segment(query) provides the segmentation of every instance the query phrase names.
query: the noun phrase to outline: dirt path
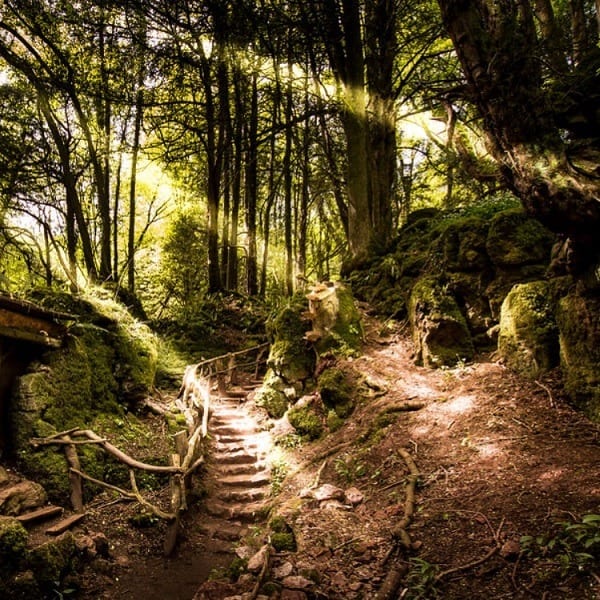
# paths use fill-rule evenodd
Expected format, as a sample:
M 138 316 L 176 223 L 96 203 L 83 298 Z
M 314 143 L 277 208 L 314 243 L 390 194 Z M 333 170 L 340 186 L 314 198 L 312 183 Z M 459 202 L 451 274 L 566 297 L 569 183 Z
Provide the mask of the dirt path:
M 584 514 L 600 514 L 600 429 L 570 408 L 552 376 L 538 383 L 525 381 L 488 359 L 451 369 L 432 371 L 413 366 L 409 341 L 401 336 L 381 337 L 373 327 L 364 355 L 342 365 L 360 374 L 365 398 L 342 428 L 318 442 L 283 449 L 280 443 L 275 446 L 289 473 L 274 501 L 276 511 L 293 526 L 299 551 L 273 557 L 273 570 L 305 578 L 305 587 L 290 598 L 372 599 L 392 567 L 405 566 L 408 572 L 398 592 L 402 598 L 442 598 L 446 600 L 520 598 L 596 600 L 600 597 L 600 568 L 577 554 L 579 548 L 558 523 L 579 522 Z M 268 472 L 261 466 L 269 462 L 270 443 L 235 400 L 215 411 L 215 458 L 220 466 L 205 482 L 209 495 L 186 515 L 176 556 L 168 560 L 160 558 L 162 525 L 132 533 L 123 527 L 124 514 L 98 512 L 112 545 L 111 556 L 84 598 L 189 599 L 211 569 L 229 567 L 235 559 L 233 548 L 239 537 L 253 532 L 252 520 L 268 497 Z M 420 472 L 415 515 L 408 530 L 413 545 L 403 565 L 391 533 L 403 514 L 408 469 L 397 449 L 408 450 Z M 347 490 L 355 487 L 364 498 L 356 506 L 301 497 L 303 488 L 317 480 Z M 407 400 L 422 402 L 423 408 L 413 412 L 387 410 Z M 540 537 L 540 544 L 523 545 L 522 536 Z M 282 581 L 274 576 L 275 589 L 282 589 Z M 552 538 L 560 553 L 547 547 Z

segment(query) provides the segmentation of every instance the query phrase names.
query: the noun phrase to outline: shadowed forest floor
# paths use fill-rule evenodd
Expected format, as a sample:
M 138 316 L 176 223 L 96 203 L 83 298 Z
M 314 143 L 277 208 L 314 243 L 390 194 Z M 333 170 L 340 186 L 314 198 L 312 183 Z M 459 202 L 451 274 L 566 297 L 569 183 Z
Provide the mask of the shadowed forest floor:
M 314 443 L 279 444 L 277 461 L 288 473 L 272 499 L 276 510 L 293 525 L 299 550 L 273 556 L 273 568 L 311 575 L 313 583 L 304 588 L 302 597 L 347 600 L 373 598 L 391 568 L 405 567 L 407 572 L 395 598 L 485 599 L 524 598 L 579 600 L 600 598 L 600 567 L 588 558 L 582 544 L 600 533 L 600 527 L 568 529 L 585 515 L 600 514 L 600 428 L 569 407 L 554 373 L 538 382 L 525 381 L 488 357 L 452 369 L 430 370 L 413 365 L 410 341 L 401 330 L 380 335 L 381 323 L 370 321 L 363 356 L 343 363 L 359 373 L 370 394 L 339 430 Z M 259 527 L 246 527 L 241 543 L 216 538 L 202 500 L 184 516 L 179 545 L 172 559 L 161 558 L 165 526 L 159 522 L 145 528 L 131 528 L 128 517 L 136 511 L 133 505 L 98 501 L 91 507 L 85 527 L 106 533 L 111 547 L 111 557 L 93 562 L 81 598 L 191 600 L 197 587 L 216 569 L 224 573 L 236 555 L 234 546 L 260 544 L 265 538 Z M 412 550 L 400 557 L 391 533 L 403 515 L 408 468 L 398 449 L 408 450 L 420 473 L 416 494 L 416 509 L 409 530 Z M 358 489 L 364 500 L 354 506 L 301 498 L 301 491 L 315 484 Z M 406 401 L 419 402 L 424 406 L 415 411 L 388 410 Z M 153 416 L 158 439 L 167 437 L 160 419 Z M 598 552 L 598 540 L 588 547 Z M 249 399 L 248 411 L 256 411 Z

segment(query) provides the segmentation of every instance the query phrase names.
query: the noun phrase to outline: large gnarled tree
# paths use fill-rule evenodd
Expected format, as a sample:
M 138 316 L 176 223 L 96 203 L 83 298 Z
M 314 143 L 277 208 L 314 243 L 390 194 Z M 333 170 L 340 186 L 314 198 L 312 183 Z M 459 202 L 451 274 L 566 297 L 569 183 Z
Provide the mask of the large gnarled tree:
M 487 133 L 491 150 L 501 165 L 507 183 L 521 199 L 526 210 L 568 241 L 568 261 L 571 272 L 581 274 L 597 264 L 600 252 L 600 174 L 597 167 L 600 154 L 600 52 L 597 46 L 597 3 L 587 0 L 570 0 L 565 11 L 565 3 L 554 3 L 548 0 L 439 0 L 445 25 L 452 39 L 466 78 L 466 96 L 477 106 Z

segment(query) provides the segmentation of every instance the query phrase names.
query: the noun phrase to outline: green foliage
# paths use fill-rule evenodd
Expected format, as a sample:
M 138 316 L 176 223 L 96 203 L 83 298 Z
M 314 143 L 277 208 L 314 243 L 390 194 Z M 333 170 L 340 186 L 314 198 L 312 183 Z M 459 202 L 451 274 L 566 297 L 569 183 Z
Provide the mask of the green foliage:
M 300 447 L 302 444 L 302 438 L 296 433 L 291 432 L 278 437 L 275 441 L 275 444 L 280 447 L 286 449 L 294 449 Z
M 533 560 L 549 562 L 558 567 L 560 577 L 563 578 L 571 572 L 579 572 L 588 570 L 595 565 L 600 557 L 600 515 L 594 514 L 588 514 L 583 516 L 580 522 L 559 522 L 555 532 L 543 534 L 536 536 L 523 536 L 520 541 L 523 552 Z
M 348 484 L 352 483 L 367 474 L 367 466 L 359 457 L 351 455 L 341 455 L 335 459 L 333 464 L 335 472 Z
M 160 284 L 163 290 L 163 297 L 168 299 L 169 311 L 171 315 L 177 314 L 179 318 L 185 320 L 193 317 L 197 314 L 196 308 L 197 302 L 201 301 L 207 290 L 206 271 L 204 267 L 207 262 L 207 237 L 204 224 L 204 219 L 199 207 L 186 207 L 176 214 L 172 219 L 163 242 L 161 260 Z
M 271 496 L 278 496 L 281 492 L 283 483 L 289 471 L 289 467 L 286 461 L 282 459 L 271 462 L 271 474 L 270 478 L 271 482 Z
M 432 600 L 441 597 L 441 593 L 437 586 L 437 577 L 439 570 L 438 566 L 416 557 L 409 558 L 410 566 L 406 581 L 407 593 L 405 597 L 411 600 Z

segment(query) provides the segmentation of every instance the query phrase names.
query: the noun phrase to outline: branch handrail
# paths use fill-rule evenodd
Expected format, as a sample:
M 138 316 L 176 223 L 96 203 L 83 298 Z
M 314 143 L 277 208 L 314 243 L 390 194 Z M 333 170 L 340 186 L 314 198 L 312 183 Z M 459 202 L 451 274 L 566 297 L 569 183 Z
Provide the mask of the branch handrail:
M 76 427 L 41 438 L 33 438 L 30 442 L 34 448 L 52 445 L 63 446 L 66 459 L 69 466 L 69 477 L 71 485 L 71 498 L 74 510 L 79 513 L 84 511 L 83 503 L 82 480 L 86 480 L 110 490 L 119 492 L 124 498 L 133 499 L 159 517 L 170 522 L 164 545 L 164 554 L 171 555 L 176 543 L 180 513 L 187 509 L 187 494 L 190 477 L 205 460 L 200 450 L 201 441 L 207 438 L 211 396 L 211 378 L 217 376 L 220 388 L 226 373 L 232 383 L 235 367 L 255 364 L 255 375 L 259 366 L 265 362 L 262 357 L 269 346 L 268 342 L 250 348 L 208 359 L 187 367 L 178 397 L 183 397 L 185 408 L 190 418 L 188 430 L 175 433 L 176 452 L 170 456 L 171 465 L 154 465 L 140 461 L 130 456 L 91 430 Z M 91 477 L 81 470 L 76 448 L 84 444 L 98 445 L 108 454 L 129 468 L 131 491 Z M 171 490 L 171 511 L 167 512 L 143 498 L 137 486 L 134 469 L 149 472 L 169 475 Z M 257 352 L 256 360 L 241 364 L 235 365 L 235 357 Z M 199 368 L 214 364 L 218 365 L 225 360 L 229 361 L 226 369 L 214 369 L 203 375 Z M 202 397 L 201 403 L 198 396 Z

